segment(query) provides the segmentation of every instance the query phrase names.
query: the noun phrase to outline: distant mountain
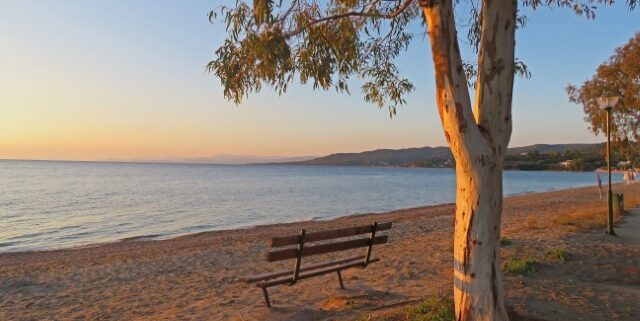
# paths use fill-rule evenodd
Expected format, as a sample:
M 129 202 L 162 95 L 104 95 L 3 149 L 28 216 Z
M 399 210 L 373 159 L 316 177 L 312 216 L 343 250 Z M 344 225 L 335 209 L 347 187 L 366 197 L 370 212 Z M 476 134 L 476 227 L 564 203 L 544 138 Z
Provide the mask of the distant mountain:
M 202 157 L 182 159 L 181 162 L 187 163 L 210 164 L 252 164 L 271 163 L 294 162 L 304 161 L 315 158 L 317 156 L 300 156 L 296 157 L 276 156 L 266 156 L 244 155 L 221 154 L 208 157 Z
M 295 162 L 290 162 L 287 164 L 304 165 L 324 165 L 347 166 L 405 166 L 412 164 L 435 161 L 442 164 L 453 157 L 448 147 L 422 147 L 420 148 L 412 148 L 395 150 L 389 149 L 382 149 L 357 153 L 339 153 L 303 161 Z
M 185 158 L 173 157 L 146 159 L 109 159 L 103 161 L 130 162 L 169 163 L 201 164 L 231 164 L 236 165 L 273 163 L 298 162 L 316 158 L 318 156 L 299 156 L 295 157 L 279 156 L 238 155 L 228 154 L 220 154 L 211 156 Z
M 390 149 L 382 149 L 357 153 L 339 153 L 317 158 L 302 161 L 288 162 L 282 162 L 279 164 L 300 165 L 319 165 L 342 166 L 390 166 L 413 167 L 453 167 L 453 158 L 449 147 L 422 147 L 420 148 L 411 148 L 394 150 Z M 555 152 L 562 154 L 568 151 L 583 153 L 596 153 L 601 149 L 601 144 L 538 144 L 534 145 L 509 148 L 507 155 L 519 155 L 536 151 L 540 154 L 548 154 Z

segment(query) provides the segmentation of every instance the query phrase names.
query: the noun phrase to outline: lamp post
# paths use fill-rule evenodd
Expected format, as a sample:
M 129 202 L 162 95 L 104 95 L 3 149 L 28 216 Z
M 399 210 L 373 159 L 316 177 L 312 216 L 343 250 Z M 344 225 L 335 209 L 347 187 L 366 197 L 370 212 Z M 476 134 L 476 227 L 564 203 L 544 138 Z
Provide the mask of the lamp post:
M 606 110 L 606 117 L 607 147 L 607 161 L 608 183 L 608 191 L 607 196 L 608 206 L 607 229 L 606 233 L 610 235 L 615 235 L 613 228 L 613 214 L 612 191 L 611 187 L 612 183 L 611 174 L 611 153 L 610 140 L 611 112 L 613 107 L 618 103 L 619 97 L 617 96 L 610 97 L 602 97 L 598 98 L 599 108 Z

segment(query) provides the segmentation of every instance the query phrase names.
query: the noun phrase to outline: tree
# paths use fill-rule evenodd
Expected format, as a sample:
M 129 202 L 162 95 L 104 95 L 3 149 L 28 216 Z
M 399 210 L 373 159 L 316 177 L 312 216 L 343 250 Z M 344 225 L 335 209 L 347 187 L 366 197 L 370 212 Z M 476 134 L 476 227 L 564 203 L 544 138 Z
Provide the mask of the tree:
M 516 27 L 524 24 L 527 18 L 517 15 L 517 0 L 490 0 L 461 2 L 457 0 L 289 0 L 285 1 L 253 0 L 252 6 L 243 0 L 237 0 L 235 6 L 222 8 L 209 14 L 210 21 L 220 16 L 226 24 L 228 36 L 216 51 L 216 58 L 208 64 L 208 70 L 220 78 L 226 98 L 238 103 L 249 94 L 267 85 L 280 93 L 286 92 L 288 85 L 297 80 L 325 90 L 334 88 L 340 92 L 349 92 L 348 77 L 355 75 L 363 80 L 362 90 L 365 100 L 381 107 L 388 106 L 391 115 L 395 114 L 396 107 L 405 103 L 404 96 L 414 88 L 410 81 L 401 77 L 394 61 L 415 37 L 425 31 L 411 32 L 421 26 L 415 22 L 426 24 L 435 72 L 437 105 L 445 136 L 455 157 L 457 186 L 454 237 L 454 299 L 457 320 L 507 320 L 501 278 L 499 244 L 503 198 L 502 175 L 504 159 L 512 129 L 511 107 L 514 72 L 529 73 L 514 57 Z M 567 7 L 589 18 L 594 18 L 594 3 L 610 4 L 612 0 L 523 0 L 521 4 L 535 9 L 541 6 Z M 453 7 L 470 13 L 467 37 L 478 55 L 476 63 L 464 62 L 461 56 Z M 475 86 L 475 99 L 472 104 L 469 86 Z M 633 8 L 637 0 L 627 0 Z
M 603 96 L 621 96 L 621 100 L 612 111 L 612 124 L 611 133 L 618 151 L 629 156 L 638 147 L 633 143 L 639 141 L 640 135 L 640 32 L 633 36 L 627 44 L 616 49 L 614 55 L 598 67 L 596 73 L 591 79 L 584 82 L 579 88 L 569 83 L 567 90 L 571 102 L 582 105 L 586 115 L 585 120 L 590 123 L 590 129 L 596 134 L 606 131 L 606 112 L 600 109 L 597 102 L 597 98 Z
M 624 139 L 615 140 L 613 144 L 612 159 L 616 159 L 624 161 L 628 160 L 632 162 L 632 167 L 635 168 L 640 162 L 640 146 L 637 141 L 632 141 L 627 138 L 622 138 Z

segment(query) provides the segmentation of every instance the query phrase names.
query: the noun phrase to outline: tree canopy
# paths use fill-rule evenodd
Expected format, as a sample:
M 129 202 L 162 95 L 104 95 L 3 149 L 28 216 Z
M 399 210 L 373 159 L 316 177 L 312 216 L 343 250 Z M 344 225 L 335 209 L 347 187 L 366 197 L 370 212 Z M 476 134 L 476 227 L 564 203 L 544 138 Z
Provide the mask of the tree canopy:
M 620 143 L 621 147 L 634 146 L 628 142 L 638 142 L 640 137 L 640 31 L 624 45 L 616 49 L 614 55 L 598 67 L 596 73 L 591 79 L 584 82 L 580 87 L 571 84 L 566 88 L 571 102 L 582 105 L 586 115 L 585 120 L 590 123 L 590 129 L 596 134 L 606 131 L 606 112 L 600 109 L 597 101 L 598 97 L 607 96 L 618 96 L 622 98 L 612 111 L 612 135 L 616 141 Z
M 314 89 L 335 89 L 340 92 L 349 93 L 349 77 L 359 77 L 362 81 L 361 90 L 366 101 L 381 107 L 388 107 L 391 114 L 395 114 L 396 107 L 405 103 L 405 95 L 414 89 L 412 82 L 401 75 L 396 64 L 396 59 L 416 37 L 425 36 L 425 28 L 410 28 L 412 23 L 424 25 L 423 13 L 420 8 L 438 0 L 256 0 L 250 2 L 243 0 L 237 0 L 234 6 L 222 6 L 209 13 L 209 20 L 214 21 L 219 17 L 226 25 L 227 37 L 215 52 L 216 58 L 207 65 L 207 69 L 220 79 L 227 99 L 239 103 L 252 92 L 260 91 L 263 86 L 271 86 L 281 95 L 292 82 L 311 83 Z M 594 18 L 597 4 L 611 4 L 615 0 L 522 0 L 521 6 L 535 8 L 542 7 L 566 7 L 588 18 Z M 467 30 L 467 41 L 477 50 L 480 39 L 481 21 L 480 2 L 455 0 L 456 8 L 467 21 L 461 25 Z M 474 84 L 475 60 L 462 63 L 470 84 Z M 524 64 L 516 60 L 515 71 L 526 76 L 528 72 Z M 524 26 L 527 17 L 517 16 L 517 26 Z M 637 0 L 626 0 L 630 7 L 635 7 Z

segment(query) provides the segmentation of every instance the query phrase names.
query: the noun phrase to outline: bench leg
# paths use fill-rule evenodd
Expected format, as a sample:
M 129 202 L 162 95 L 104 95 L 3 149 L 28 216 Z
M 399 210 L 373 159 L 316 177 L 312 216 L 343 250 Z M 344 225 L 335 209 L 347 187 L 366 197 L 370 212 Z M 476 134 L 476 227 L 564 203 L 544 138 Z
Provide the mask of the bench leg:
M 262 288 L 263 293 L 266 305 L 269 308 L 271 308 L 271 306 L 268 293 L 266 288 Z
M 343 282 L 342 276 L 341 275 L 341 271 L 338 270 L 337 272 L 338 278 L 340 284 L 340 288 L 343 289 L 345 289 Z

